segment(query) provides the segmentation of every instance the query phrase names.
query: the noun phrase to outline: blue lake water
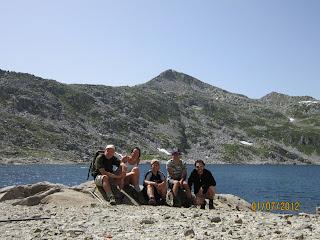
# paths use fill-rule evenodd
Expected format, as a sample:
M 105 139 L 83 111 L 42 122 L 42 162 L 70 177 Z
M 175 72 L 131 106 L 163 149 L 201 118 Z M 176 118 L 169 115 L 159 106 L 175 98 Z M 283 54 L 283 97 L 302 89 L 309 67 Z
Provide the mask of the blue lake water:
M 301 202 L 299 213 L 300 212 L 314 213 L 316 206 L 320 206 L 320 166 L 310 165 L 303 166 L 291 165 L 231 165 L 209 164 L 205 167 L 212 171 L 217 182 L 217 192 L 234 194 L 250 202 L 264 202 L 268 201 L 281 202 Z M 86 165 L 0 165 L 0 188 L 7 186 L 33 183 L 41 181 L 48 181 L 54 183 L 59 183 L 71 186 L 77 185 L 87 180 L 88 164 Z M 142 163 L 141 168 L 140 184 L 142 184 L 143 178 L 150 166 Z M 188 165 L 188 172 L 190 173 L 193 167 L 192 165 Z M 165 166 L 162 164 L 162 170 L 165 174 Z M 297 211 L 289 213 L 297 214 Z

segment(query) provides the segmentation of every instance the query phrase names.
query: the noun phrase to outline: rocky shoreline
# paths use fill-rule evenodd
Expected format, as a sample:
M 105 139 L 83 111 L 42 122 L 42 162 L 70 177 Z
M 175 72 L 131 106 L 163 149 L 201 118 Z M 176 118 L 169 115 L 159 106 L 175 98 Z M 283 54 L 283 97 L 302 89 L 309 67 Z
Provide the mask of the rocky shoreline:
M 228 194 L 218 194 L 214 200 L 215 210 L 202 210 L 195 207 L 187 208 L 179 208 L 164 206 L 149 206 L 145 205 L 137 206 L 122 204 L 111 206 L 106 203 L 101 204 L 88 193 L 95 188 L 91 180 L 76 187 L 72 187 L 44 182 L 31 185 L 16 186 L 0 189 L 0 209 L 1 213 L 0 226 L 0 239 L 129 239 L 255 239 L 320 239 L 320 214 L 308 214 L 288 215 L 259 212 L 253 212 L 250 208 L 250 204 L 236 196 Z

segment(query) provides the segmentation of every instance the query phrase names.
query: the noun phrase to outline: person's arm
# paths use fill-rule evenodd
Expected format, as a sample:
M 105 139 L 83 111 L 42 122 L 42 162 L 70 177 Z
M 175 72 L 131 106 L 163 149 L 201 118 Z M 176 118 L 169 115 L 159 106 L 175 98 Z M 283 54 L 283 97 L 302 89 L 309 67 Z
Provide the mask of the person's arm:
M 186 164 L 185 163 L 181 163 L 183 164 L 183 167 L 181 179 L 181 181 L 180 179 L 181 183 L 185 180 L 186 180 L 187 175 L 187 171 Z
M 188 184 L 190 189 L 191 189 L 194 181 L 193 176 L 193 172 L 191 172 L 191 174 L 188 179 Z
M 157 183 L 153 181 L 150 180 L 152 175 L 152 173 L 150 172 L 148 173 L 147 174 L 144 181 L 145 185 L 148 185 L 157 186 Z
M 211 172 L 209 171 L 208 170 L 209 174 L 209 181 L 208 181 L 210 185 L 208 186 L 216 186 L 216 182 Z
M 95 168 L 98 169 L 99 173 L 102 175 L 107 175 L 107 176 L 112 178 L 116 178 L 116 175 L 105 170 L 103 166 L 103 161 L 102 157 L 103 158 L 101 154 L 99 157 L 97 157 L 95 164 Z
M 101 174 L 102 175 L 106 175 L 111 178 L 115 178 L 116 179 L 122 177 L 120 175 L 116 175 L 110 172 L 107 172 L 104 168 L 100 168 L 99 170 Z
M 117 177 L 115 178 L 124 178 L 126 175 L 127 168 L 126 164 L 119 160 L 118 158 L 114 157 L 112 161 L 112 165 L 113 165 L 117 166 L 120 171 L 120 173 L 118 175 L 114 174 L 113 175 Z
M 174 176 L 174 172 L 172 166 L 170 165 L 172 165 L 169 161 L 169 164 L 168 162 L 166 166 L 168 173 L 168 174 L 172 179 Z
M 211 172 L 210 171 L 205 169 L 205 171 L 204 169 L 206 175 L 204 183 L 202 187 L 203 188 L 203 192 L 206 193 L 209 187 L 212 186 L 216 186 L 216 183 L 214 178 Z
M 121 158 L 121 162 L 124 163 L 128 162 L 129 156 L 125 155 Z

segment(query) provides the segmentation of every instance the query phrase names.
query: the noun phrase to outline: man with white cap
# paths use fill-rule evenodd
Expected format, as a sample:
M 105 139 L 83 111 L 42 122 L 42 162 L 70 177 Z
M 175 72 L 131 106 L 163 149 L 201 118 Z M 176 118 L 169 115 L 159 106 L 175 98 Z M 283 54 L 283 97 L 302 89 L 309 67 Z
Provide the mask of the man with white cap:
M 116 203 L 115 198 L 111 190 L 110 183 L 114 183 L 123 189 L 123 184 L 126 173 L 123 168 L 126 167 L 121 162 L 115 155 L 115 145 L 107 145 L 104 153 L 99 155 L 96 159 L 94 165 L 94 181 L 97 186 L 103 187 L 106 194 L 107 198 L 111 205 L 115 205 Z M 118 169 L 116 172 L 112 169 L 115 165 Z

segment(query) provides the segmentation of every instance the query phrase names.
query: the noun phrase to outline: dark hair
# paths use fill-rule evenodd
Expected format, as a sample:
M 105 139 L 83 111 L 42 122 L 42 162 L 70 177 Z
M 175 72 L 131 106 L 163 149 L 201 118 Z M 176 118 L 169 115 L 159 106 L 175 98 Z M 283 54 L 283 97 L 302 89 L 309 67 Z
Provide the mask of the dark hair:
M 195 167 L 197 163 L 202 163 L 204 167 L 205 165 L 205 164 L 203 160 L 196 160 L 194 164 Z
M 136 148 L 139 152 L 139 156 L 138 157 L 139 159 L 141 155 L 141 151 L 139 147 L 135 147 L 131 150 L 131 154 Z

